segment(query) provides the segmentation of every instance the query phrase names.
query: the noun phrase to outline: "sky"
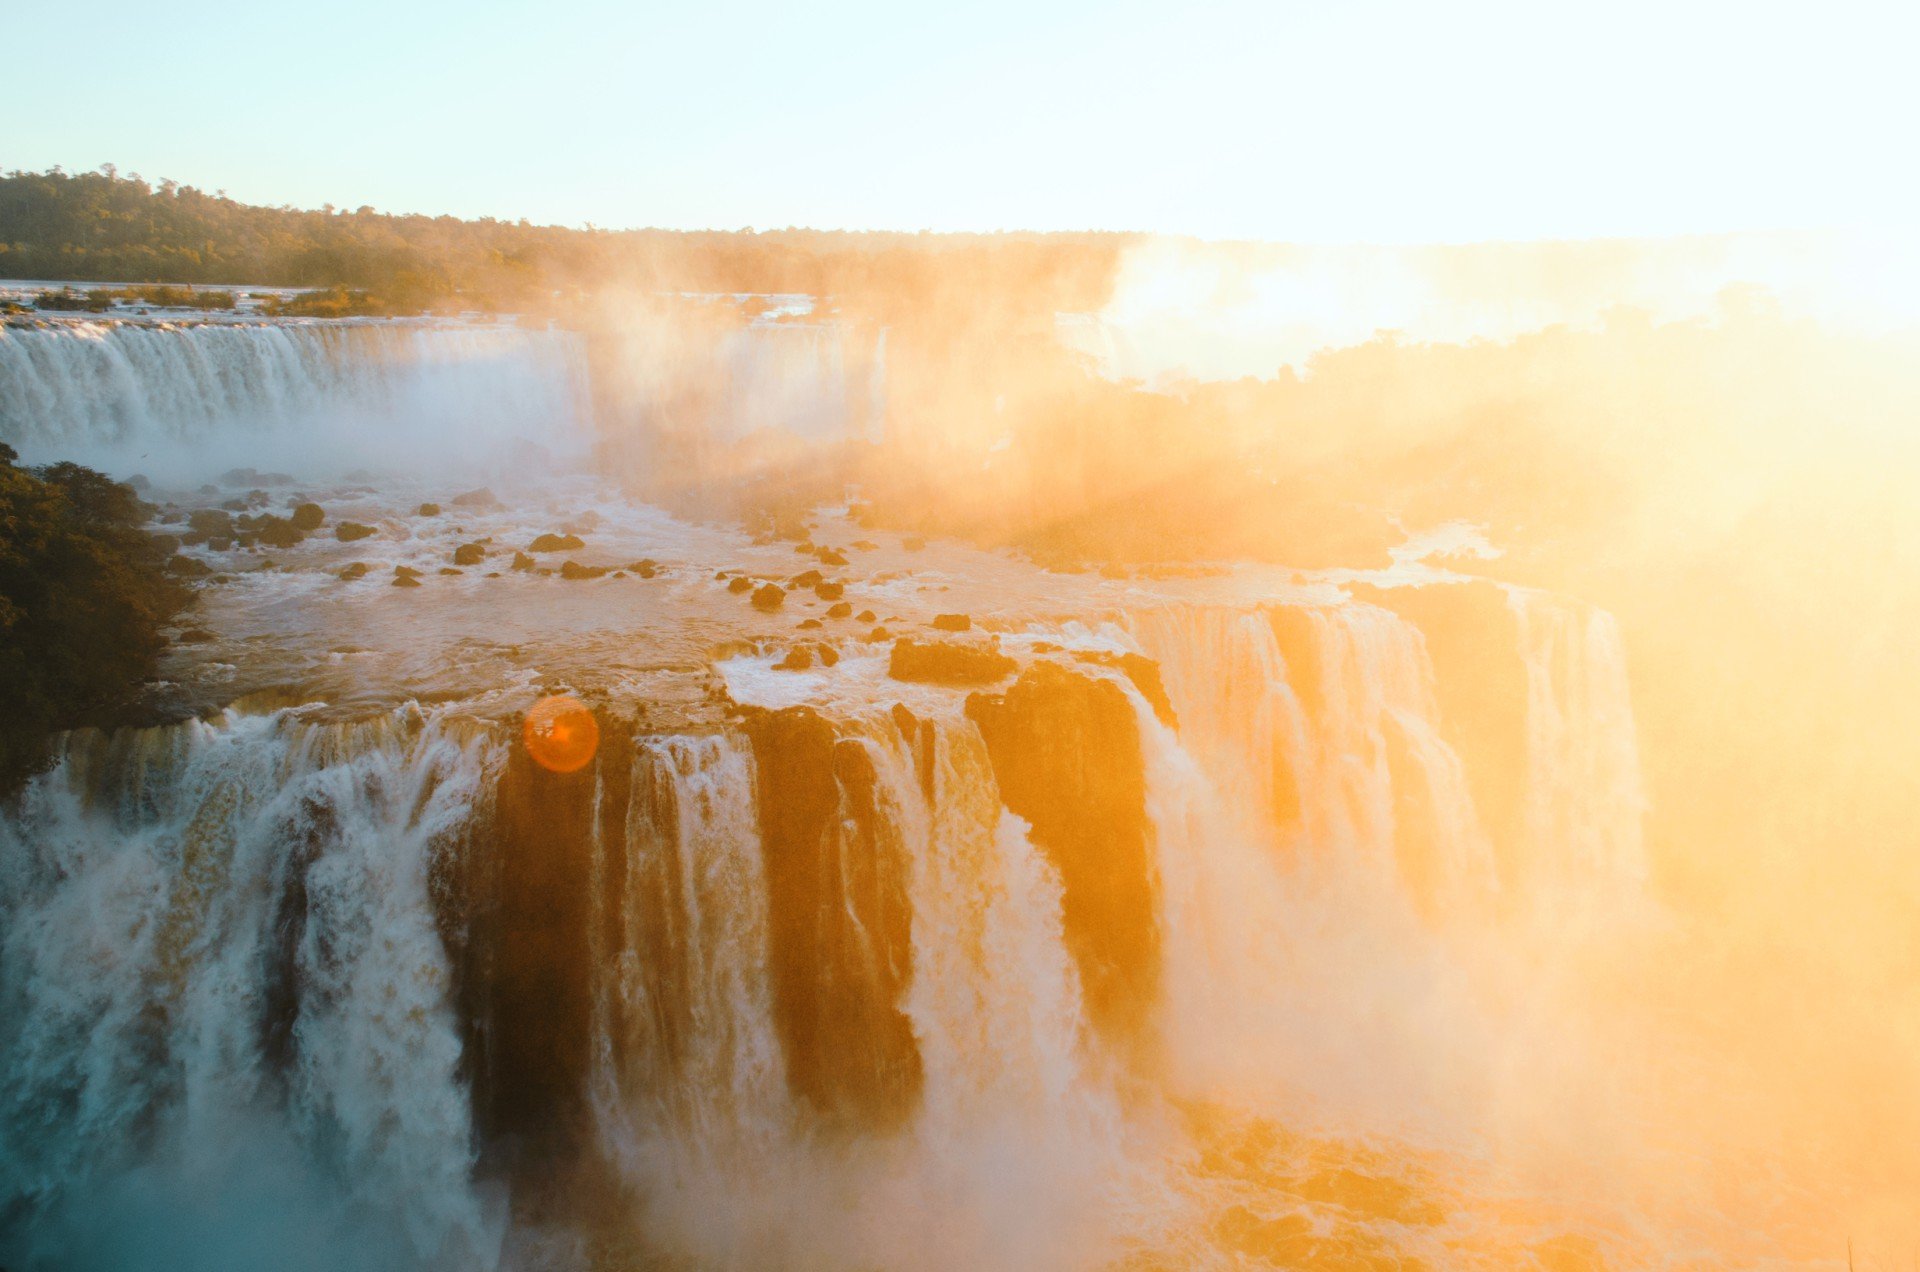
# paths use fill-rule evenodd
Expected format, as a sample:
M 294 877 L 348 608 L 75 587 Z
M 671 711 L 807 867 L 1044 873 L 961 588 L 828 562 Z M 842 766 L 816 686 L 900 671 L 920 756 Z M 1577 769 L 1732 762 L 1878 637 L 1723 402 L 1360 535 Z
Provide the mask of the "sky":
M 1920 184 L 1910 131 L 1920 116 L 1920 6 L 1853 2 L 1825 4 L 1403 2 L 1229 3 L 722 4 L 423 2 L 201 0 L 190 6 L 1 0 L 14 87 L 0 116 L 0 169 L 99 166 L 226 191 L 247 202 L 345 206 L 617 227 L 1127 230 L 1314 243 L 1416 243 L 1860 227 L 1884 231 L 1920 224 Z

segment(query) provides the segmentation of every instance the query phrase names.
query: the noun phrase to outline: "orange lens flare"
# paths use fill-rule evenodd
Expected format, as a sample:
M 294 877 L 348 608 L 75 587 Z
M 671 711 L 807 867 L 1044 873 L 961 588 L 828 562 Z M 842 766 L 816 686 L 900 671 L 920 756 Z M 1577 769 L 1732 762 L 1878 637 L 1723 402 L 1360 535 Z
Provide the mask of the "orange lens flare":
M 576 772 L 590 762 L 597 751 L 599 732 L 595 717 L 577 698 L 562 694 L 541 698 L 526 714 L 523 732 L 525 743 L 532 758 L 542 766 L 556 773 Z

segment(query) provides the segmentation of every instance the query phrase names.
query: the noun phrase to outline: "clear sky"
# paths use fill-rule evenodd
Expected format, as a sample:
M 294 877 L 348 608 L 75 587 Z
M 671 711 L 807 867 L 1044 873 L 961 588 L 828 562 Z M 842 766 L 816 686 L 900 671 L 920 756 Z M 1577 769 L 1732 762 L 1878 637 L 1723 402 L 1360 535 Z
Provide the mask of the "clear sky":
M 386 2 L 7 0 L 0 7 L 11 91 L 0 108 L 0 167 L 87 169 L 105 162 L 267 203 L 357 206 L 602 226 L 1125 229 L 1312 242 L 1419 242 L 1844 226 L 1903 227 L 1920 220 L 1913 132 L 1920 115 L 1920 19 L 1913 4 L 1430 2 L 1213 3 L 733 4 Z

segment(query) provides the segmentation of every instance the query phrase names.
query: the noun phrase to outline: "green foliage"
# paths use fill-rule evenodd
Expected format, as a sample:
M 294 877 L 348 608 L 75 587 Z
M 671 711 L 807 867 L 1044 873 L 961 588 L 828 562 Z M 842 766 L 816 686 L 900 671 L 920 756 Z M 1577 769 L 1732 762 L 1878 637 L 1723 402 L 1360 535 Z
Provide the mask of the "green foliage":
M 48 733 L 100 720 L 124 703 L 150 672 L 165 643 L 160 630 L 184 605 L 191 594 L 166 572 L 167 549 L 142 529 L 147 512 L 130 487 L 70 462 L 32 470 L 16 466 L 14 451 L 0 443 L 0 795 L 10 791 L 45 762 Z
M 365 301 L 312 300 L 313 312 L 412 313 L 441 308 L 544 313 L 594 290 L 621 286 L 644 291 L 862 296 L 888 306 L 921 304 L 963 286 L 968 295 L 1028 298 L 1033 309 L 1091 309 L 1103 304 L 1118 254 L 1133 240 L 1121 234 L 922 235 L 788 230 L 765 233 L 576 229 L 497 220 L 381 214 L 366 206 L 351 212 L 252 206 L 165 180 L 157 185 L 107 172 L 69 174 L 55 170 L 0 175 L 0 277 L 188 283 L 243 283 L 365 293 Z

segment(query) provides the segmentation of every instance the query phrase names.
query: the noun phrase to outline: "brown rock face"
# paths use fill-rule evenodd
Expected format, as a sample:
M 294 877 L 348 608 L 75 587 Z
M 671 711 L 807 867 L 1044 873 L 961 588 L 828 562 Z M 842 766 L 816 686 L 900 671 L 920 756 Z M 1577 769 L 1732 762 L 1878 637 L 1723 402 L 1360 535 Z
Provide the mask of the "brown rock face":
M 485 548 L 483 544 L 475 542 L 458 545 L 453 554 L 453 564 L 457 566 L 470 566 L 482 564 L 485 559 Z
M 1528 758 L 1528 688 L 1518 622 L 1500 588 L 1489 581 L 1389 589 L 1354 587 L 1355 597 L 1393 611 L 1420 629 L 1432 664 L 1443 735 L 1463 762 L 1474 803 L 1508 878 L 1514 875 L 1522 849 Z
M 1017 668 L 1015 660 L 999 651 L 997 644 L 972 644 L 957 642 L 922 642 L 903 637 L 894 644 L 889 667 L 889 676 L 902 681 L 959 685 L 989 684 L 1013 674 Z
M 922 1079 L 921 1061 L 901 1000 L 911 975 L 911 922 L 905 846 L 876 801 L 876 771 L 863 744 L 839 734 L 819 713 L 805 707 L 752 713 L 747 724 L 758 767 L 757 799 L 770 902 L 770 956 L 776 1022 L 784 1044 L 790 1088 L 830 1127 L 847 1130 L 885 1128 L 901 1124 L 918 1103 Z
M 1140 739 L 1133 710 L 1119 685 L 1044 661 L 1028 667 L 1004 694 L 972 694 L 966 708 L 985 738 L 1005 805 L 1032 825 L 1032 840 L 1058 868 L 1063 884 L 1063 918 L 1066 942 L 1078 965 L 1091 1018 L 1112 1040 L 1135 1046 L 1144 1042 L 1160 979 L 1161 935 L 1157 917 L 1157 885 Z
M 467 898 L 462 998 L 469 1026 L 468 1061 L 474 1072 L 475 1109 L 484 1135 L 506 1137 L 524 1152 L 546 1157 L 572 1148 L 586 1129 L 585 1086 L 592 1032 L 592 893 L 595 833 L 611 844 L 624 843 L 632 738 L 612 722 L 603 720 L 597 761 L 573 773 L 555 773 L 534 762 L 524 746 L 515 745 L 495 790 L 492 813 L 463 857 L 458 889 Z

